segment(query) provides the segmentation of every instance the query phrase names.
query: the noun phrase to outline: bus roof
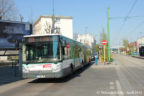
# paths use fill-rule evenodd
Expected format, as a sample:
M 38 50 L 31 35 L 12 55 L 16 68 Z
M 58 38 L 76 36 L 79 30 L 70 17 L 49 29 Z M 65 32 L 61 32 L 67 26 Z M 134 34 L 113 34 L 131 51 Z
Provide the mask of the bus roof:
M 61 36 L 58 34 L 41 34 L 39 35 L 26 35 L 23 37 L 36 37 L 49 36 L 59 36 L 57 35 Z
M 75 40 L 62 35 L 58 34 L 39 34 L 37 35 L 27 35 L 23 36 L 26 38 L 33 37 L 37 37 L 50 36 L 61 36 L 74 41 L 80 44 L 85 45 L 80 42 Z
M 75 40 L 62 35 L 58 34 L 40 34 L 36 35 L 26 35 L 23 37 L 27 37 L 25 38 L 30 37 L 37 37 L 50 36 L 61 36 L 69 39 L 74 41 L 78 42 L 78 41 Z M 79 43 L 80 43 L 81 42 L 79 42 Z

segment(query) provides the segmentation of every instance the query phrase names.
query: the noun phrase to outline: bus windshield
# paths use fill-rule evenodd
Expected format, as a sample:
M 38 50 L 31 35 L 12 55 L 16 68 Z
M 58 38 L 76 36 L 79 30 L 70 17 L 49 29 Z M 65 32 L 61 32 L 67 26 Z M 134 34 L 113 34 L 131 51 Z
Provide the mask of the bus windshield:
M 60 60 L 60 56 L 59 43 L 56 41 L 52 41 L 54 42 L 44 42 L 38 43 L 34 42 L 36 43 L 31 43 L 25 44 L 25 48 L 23 49 L 25 49 L 23 54 L 25 54 L 25 56 L 23 56 L 23 61 L 26 62 L 56 62 Z

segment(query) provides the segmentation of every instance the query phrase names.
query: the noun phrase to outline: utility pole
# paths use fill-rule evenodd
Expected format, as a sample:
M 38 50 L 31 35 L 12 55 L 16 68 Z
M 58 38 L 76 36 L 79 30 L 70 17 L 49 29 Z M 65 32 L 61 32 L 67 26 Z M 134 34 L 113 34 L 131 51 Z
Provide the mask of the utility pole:
M 85 34 L 87 34 L 88 27 L 86 25 L 85 30 Z
M 105 63 L 105 46 L 107 45 L 104 45 L 104 65 Z
M 18 60 L 19 64 L 19 74 L 22 79 L 22 42 L 18 42 L 17 40 L 18 46 L 17 46 L 19 50 L 19 62 Z M 24 18 L 21 14 L 20 16 L 19 14 L 20 18 L 21 23 L 22 23 Z M 16 74 L 16 73 L 15 72 L 15 74 Z
M 22 77 L 22 43 L 19 43 L 19 47 L 18 45 L 19 49 L 19 72 L 21 79 Z
M 120 54 L 120 50 L 121 40 L 119 40 L 118 48 L 119 46 L 118 50 L 118 54 Z
M 54 35 L 55 27 L 55 21 L 54 18 L 55 20 L 54 13 L 54 0 L 53 1 L 53 33 Z
M 110 38 L 109 25 L 109 8 L 107 8 L 107 25 L 108 37 L 108 61 L 110 62 L 111 61 L 110 50 Z

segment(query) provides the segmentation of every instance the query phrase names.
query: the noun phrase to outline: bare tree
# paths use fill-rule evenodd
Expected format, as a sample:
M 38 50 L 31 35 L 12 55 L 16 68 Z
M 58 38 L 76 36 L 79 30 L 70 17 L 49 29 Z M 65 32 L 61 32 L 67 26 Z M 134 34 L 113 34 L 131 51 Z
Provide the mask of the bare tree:
M 123 46 L 127 49 L 129 46 L 128 47 L 129 43 L 128 39 L 123 39 Z
M 16 17 L 17 9 L 15 7 L 15 3 L 11 0 L 0 0 L 0 19 L 6 20 L 10 20 L 18 18 Z
M 103 27 L 101 34 L 100 32 L 100 42 L 103 40 L 107 40 L 107 35 Z
M 50 34 L 51 34 L 52 27 L 47 21 L 45 24 L 45 33 Z

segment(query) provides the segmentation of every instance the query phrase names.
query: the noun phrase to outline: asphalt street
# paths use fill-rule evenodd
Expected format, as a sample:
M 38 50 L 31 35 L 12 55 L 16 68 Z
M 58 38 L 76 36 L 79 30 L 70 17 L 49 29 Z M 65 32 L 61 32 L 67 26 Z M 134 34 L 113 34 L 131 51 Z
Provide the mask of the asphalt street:
M 112 56 L 115 58 L 115 62 L 111 64 L 105 64 L 107 65 L 101 64 L 97 65 L 97 66 L 93 64 L 85 67 L 85 68 L 79 70 L 72 75 L 62 79 L 27 79 L 21 80 L 6 84 L 0 85 L 0 96 L 144 96 L 144 59 L 140 59 L 128 56 L 116 55 Z

